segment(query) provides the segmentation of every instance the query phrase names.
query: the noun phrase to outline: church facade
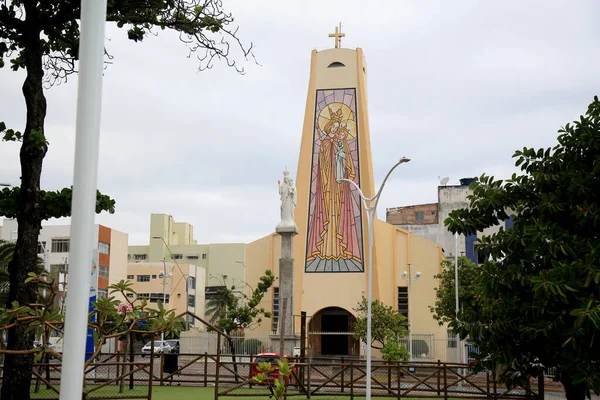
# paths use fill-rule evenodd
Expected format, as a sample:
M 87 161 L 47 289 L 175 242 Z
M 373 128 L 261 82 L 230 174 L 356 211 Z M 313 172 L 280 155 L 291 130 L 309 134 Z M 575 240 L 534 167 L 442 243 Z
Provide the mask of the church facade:
M 310 75 L 296 179 L 297 201 L 294 217 L 299 233 L 293 237 L 294 272 L 292 304 L 295 334 L 300 333 L 300 312 L 307 313 L 308 344 L 312 355 L 359 355 L 364 349 L 352 336 L 357 306 L 367 294 L 368 274 L 368 241 L 367 218 L 357 188 L 341 179 L 352 180 L 368 196 L 375 195 L 367 101 L 367 67 L 362 49 L 339 48 L 336 36 L 336 48 L 320 51 L 312 50 Z M 446 331 L 433 320 L 428 307 L 434 303 L 437 281 L 433 276 L 439 272 L 443 256 L 441 247 L 435 243 L 376 219 L 374 227 L 373 266 L 373 297 L 406 314 L 408 288 L 402 272 L 410 269 L 421 272 L 421 278 L 412 285 L 411 319 L 413 332 L 446 337 Z M 246 245 L 246 283 L 256 282 L 265 269 L 271 269 L 278 276 L 282 237 L 274 233 Z M 267 320 L 254 331 L 246 332 L 247 336 L 264 337 L 277 331 L 277 319 L 272 324 Z M 278 311 L 278 280 L 261 305 L 268 310 Z

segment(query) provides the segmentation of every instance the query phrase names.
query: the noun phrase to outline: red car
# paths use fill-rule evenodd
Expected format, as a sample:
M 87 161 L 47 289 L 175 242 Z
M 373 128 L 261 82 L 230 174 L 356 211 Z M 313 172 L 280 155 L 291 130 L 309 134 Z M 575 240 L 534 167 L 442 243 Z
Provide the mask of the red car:
M 259 363 L 270 362 L 272 367 L 276 368 L 269 376 L 264 382 L 273 383 L 275 379 L 279 377 L 278 361 L 280 360 L 280 353 L 261 353 L 256 355 L 250 367 L 250 372 L 251 378 L 259 374 L 258 365 Z M 292 373 L 289 378 L 289 383 L 293 385 L 296 381 L 296 377 L 298 374 L 296 366 L 292 366 Z M 290 356 L 288 355 L 283 356 L 289 361 Z

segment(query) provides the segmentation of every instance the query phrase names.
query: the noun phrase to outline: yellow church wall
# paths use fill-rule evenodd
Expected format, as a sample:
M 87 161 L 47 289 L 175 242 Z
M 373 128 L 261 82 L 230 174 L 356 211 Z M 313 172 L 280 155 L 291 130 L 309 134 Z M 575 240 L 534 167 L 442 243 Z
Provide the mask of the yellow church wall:
M 442 332 L 445 337 L 445 328 L 440 327 L 437 322 L 433 318 L 428 306 L 433 306 L 436 298 L 435 289 L 439 284 L 439 281 L 433 277 L 439 272 L 442 259 L 438 244 L 416 235 L 408 234 L 410 245 L 411 276 L 414 278 L 416 272 L 418 271 L 422 273 L 421 277 L 412 284 L 412 327 L 413 333 L 420 334 L 435 334 L 438 338 Z M 401 271 L 408 270 L 407 265 L 405 263 L 400 272 L 400 278 L 401 286 L 406 286 L 407 282 L 401 279 Z

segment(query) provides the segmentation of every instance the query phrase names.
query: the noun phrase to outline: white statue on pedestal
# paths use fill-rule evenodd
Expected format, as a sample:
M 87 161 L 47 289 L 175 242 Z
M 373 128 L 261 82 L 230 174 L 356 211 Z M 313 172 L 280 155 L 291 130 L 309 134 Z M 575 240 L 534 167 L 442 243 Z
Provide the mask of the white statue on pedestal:
M 297 203 L 297 194 L 293 179 L 289 178 L 289 173 L 286 169 L 283 173 L 284 177 L 283 182 L 278 181 L 280 198 L 281 200 L 281 222 L 277 225 L 277 229 L 282 228 L 296 228 L 294 220 L 294 210 Z

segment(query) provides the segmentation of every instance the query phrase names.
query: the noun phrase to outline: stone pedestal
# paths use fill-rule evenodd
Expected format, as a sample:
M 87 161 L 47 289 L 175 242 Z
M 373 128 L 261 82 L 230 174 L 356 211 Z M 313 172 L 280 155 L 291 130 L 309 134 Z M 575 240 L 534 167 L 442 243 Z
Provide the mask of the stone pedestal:
M 276 339 L 272 338 L 272 343 L 278 345 L 274 348 L 279 352 L 282 338 L 284 343 L 284 353 L 292 355 L 293 349 L 299 341 L 296 337 L 293 330 L 293 312 L 294 308 L 293 299 L 294 288 L 293 284 L 294 280 L 294 261 L 292 257 L 292 239 L 294 235 L 298 234 L 298 229 L 294 223 L 281 223 L 276 226 L 276 231 L 281 237 L 282 241 L 281 256 L 279 264 L 279 304 L 280 310 L 278 332 Z

